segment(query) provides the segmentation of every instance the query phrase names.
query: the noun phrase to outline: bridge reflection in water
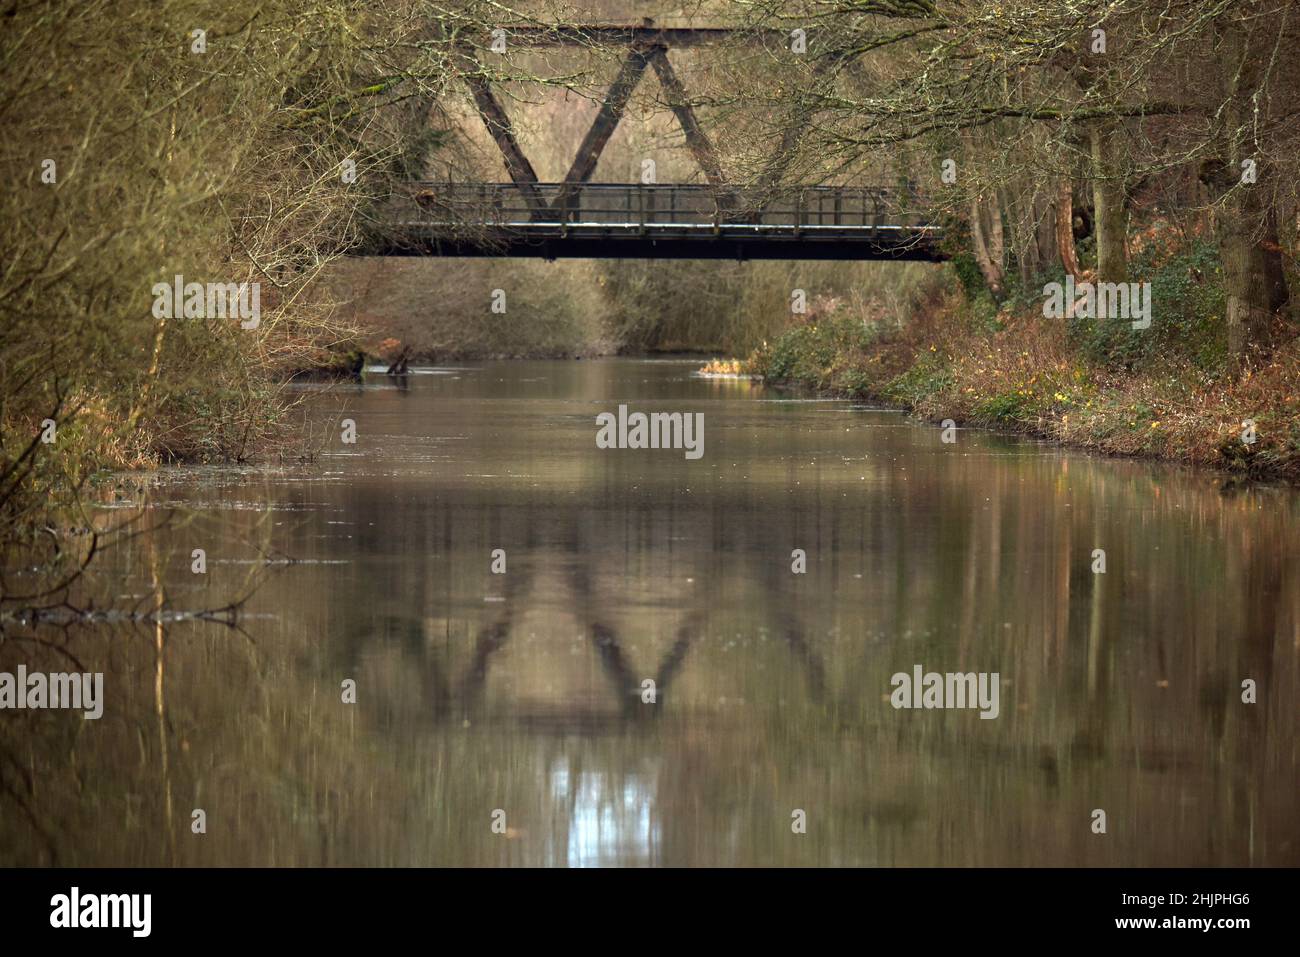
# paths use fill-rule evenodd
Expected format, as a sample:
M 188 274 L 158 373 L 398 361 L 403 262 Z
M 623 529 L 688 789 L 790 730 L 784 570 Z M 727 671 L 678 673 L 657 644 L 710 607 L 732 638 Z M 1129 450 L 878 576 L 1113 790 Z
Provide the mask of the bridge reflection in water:
M 337 388 L 311 384 L 313 421 L 335 429 L 342 409 L 365 425 L 356 448 L 332 448 L 313 467 L 177 474 L 137 508 L 144 529 L 91 567 L 96 593 L 135 595 L 177 611 L 219 604 L 246 591 L 248 570 L 267 565 L 239 618 L 243 633 L 199 620 L 12 636 L 0 649 L 0 671 L 64 669 L 71 653 L 84 671 L 112 671 L 105 721 L 83 722 L 25 710 L 0 720 L 0 842 L 12 864 L 269 866 L 461 864 L 1294 866 L 1300 853 L 1295 799 L 1300 598 L 1300 496 L 1273 488 L 1221 493 L 1214 479 L 1146 463 L 1098 459 L 968 430 L 955 448 L 895 413 L 797 398 L 748 381 L 694 376 L 699 361 L 486 362 L 419 371 L 402 389 L 384 376 L 356 386 L 342 406 Z M 595 414 L 617 403 L 706 413 L 706 458 L 595 447 Z M 1002 713 L 988 722 L 969 709 L 894 710 L 890 676 L 918 665 L 933 671 L 998 671 Z M 207 810 L 209 834 L 191 835 L 188 809 Z M 124 522 L 123 508 L 106 488 L 104 521 Z M 195 543 L 207 544 L 208 574 L 190 571 Z M 1109 834 L 1092 834 L 1090 812 L 1107 809 Z M 1091 573 L 1093 548 L 1106 548 L 1109 574 Z M 807 833 L 792 832 L 793 810 L 807 811 Z M 806 574 L 793 571 L 793 548 L 806 550 Z M 1245 678 L 1258 688 L 1258 704 L 1241 701 Z M 494 575 L 493 549 L 509 561 Z
M 709 185 L 662 185 L 527 182 L 518 184 L 419 184 L 413 201 L 369 251 L 378 255 L 509 256 L 560 258 L 942 260 L 942 229 L 927 220 L 912 190 L 881 187 L 814 186 L 777 191 Z

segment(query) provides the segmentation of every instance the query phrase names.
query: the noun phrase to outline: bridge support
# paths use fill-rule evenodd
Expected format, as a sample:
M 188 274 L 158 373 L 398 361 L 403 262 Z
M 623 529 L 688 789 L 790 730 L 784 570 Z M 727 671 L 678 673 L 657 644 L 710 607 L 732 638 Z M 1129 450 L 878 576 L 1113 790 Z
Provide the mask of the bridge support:
M 665 92 L 667 101 L 684 133 L 687 145 L 709 182 L 717 187 L 725 185 L 721 166 L 713 147 L 700 125 L 683 87 L 668 58 L 666 47 L 658 46 L 651 51 L 651 63 Z
M 522 26 L 505 28 L 510 41 L 525 47 L 560 45 L 622 45 L 624 55 L 562 183 L 540 183 L 474 49 L 463 45 L 464 78 L 481 119 L 501 153 L 511 183 L 439 184 L 416 216 L 401 223 L 398 237 L 380 240 L 381 255 L 536 256 L 544 258 L 857 259 L 942 260 L 941 229 L 915 218 L 916 197 L 907 192 L 905 210 L 890 202 L 893 191 L 852 186 L 797 186 L 783 191 L 797 145 L 818 100 L 810 95 L 796 97 L 775 133 L 775 148 L 750 186 L 729 184 L 718 156 L 669 57 L 670 47 L 719 43 L 733 33 L 724 29 L 658 29 L 648 19 L 640 26 Z M 652 67 L 693 157 L 709 184 L 663 184 L 591 183 L 603 154 L 648 66 Z M 808 72 L 815 87 L 829 87 L 844 56 L 829 54 L 817 57 Z M 784 35 L 741 31 L 742 39 L 784 41 Z M 454 216 L 458 192 L 470 217 Z
M 647 65 L 647 53 L 638 47 L 630 51 L 608 91 L 592 124 L 580 145 L 572 165 L 564 180 L 565 184 L 587 183 L 594 172 L 601 153 L 619 124 L 628 102 Z M 571 189 L 562 189 L 555 201 L 554 212 L 565 218 L 574 195 Z
M 647 65 L 647 52 L 640 49 L 633 49 L 625 59 L 616 78 L 610 87 L 592 124 L 582 142 L 572 165 L 564 180 L 568 183 L 583 183 L 589 181 L 603 150 L 619 123 L 627 104 Z
M 784 34 L 768 30 L 738 31 L 726 28 L 659 28 L 648 18 L 639 25 L 585 25 L 581 24 L 519 25 L 505 28 L 511 42 L 525 47 L 562 46 L 625 45 L 629 51 L 575 157 L 564 182 L 577 184 L 589 182 L 604 148 L 617 127 L 647 64 L 653 67 L 664 90 L 666 101 L 682 128 L 689 149 L 711 186 L 725 187 L 727 183 L 715 149 L 699 123 L 685 91 L 668 58 L 669 47 L 691 47 L 723 43 L 735 36 L 769 45 L 786 42 Z M 537 182 L 536 174 L 519 146 L 507 117 L 480 71 L 465 76 L 479 114 L 501 151 L 511 180 L 522 189 Z M 808 119 L 809 104 L 797 102 L 791 109 L 776 146 L 750 192 L 764 198 L 780 187 Z M 812 81 L 822 84 L 845 59 L 843 55 L 828 55 L 819 59 L 812 71 Z M 564 193 L 549 208 L 529 189 L 525 189 L 534 213 L 564 213 L 571 195 Z M 464 56 L 478 67 L 479 60 L 467 49 Z
M 596 29 L 591 31 L 583 27 L 558 27 L 554 30 L 516 29 L 528 43 L 628 42 L 630 50 L 610 86 L 563 182 L 570 184 L 589 183 L 604 148 L 615 131 L 648 64 L 652 66 L 664 90 L 666 100 L 683 131 L 688 148 L 710 184 L 718 188 L 727 184 L 716 152 L 698 120 L 684 88 L 667 56 L 669 42 L 691 45 L 700 42 L 715 42 L 729 35 L 727 30 L 659 30 L 648 24 L 641 27 Z M 546 212 L 564 215 L 572 199 L 572 191 L 563 191 L 549 208 L 536 194 L 537 175 L 519 145 L 509 120 L 481 73 L 470 73 L 465 76 L 479 115 L 500 150 L 511 179 L 528 200 L 535 217 Z M 468 50 L 464 56 L 477 66 L 480 61 Z
M 494 96 L 489 83 L 481 75 L 470 74 L 465 77 L 465 81 L 470 90 L 480 117 L 502 153 L 508 173 L 513 183 L 517 186 L 535 215 L 544 214 L 546 206 L 536 189 L 537 177 L 533 167 L 519 146 L 508 116 Z

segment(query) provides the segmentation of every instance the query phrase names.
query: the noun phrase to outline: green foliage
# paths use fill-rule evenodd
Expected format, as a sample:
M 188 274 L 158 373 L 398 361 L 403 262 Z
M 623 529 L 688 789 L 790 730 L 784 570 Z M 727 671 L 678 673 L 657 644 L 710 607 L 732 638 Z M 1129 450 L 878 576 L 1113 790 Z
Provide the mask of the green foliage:
M 968 300 L 974 301 L 982 295 L 987 297 L 987 287 L 974 257 L 971 253 L 963 251 L 956 254 L 950 259 L 950 265 L 958 279 Z
M 985 400 L 976 407 L 975 414 L 978 419 L 986 421 L 1009 423 L 1022 421 L 1029 417 L 1034 401 L 1032 396 L 1021 392 L 1007 392 L 994 395 Z
M 765 352 L 761 354 L 759 371 L 767 378 L 779 381 L 795 381 L 819 387 L 830 386 L 836 377 L 837 369 L 847 357 L 858 356 L 872 345 L 879 337 L 879 327 L 841 312 L 835 312 L 827 316 L 815 317 L 807 323 L 796 326 L 786 332 Z
M 909 407 L 915 407 L 925 399 L 941 392 L 951 384 L 952 376 L 945 359 L 937 353 L 923 353 L 909 369 L 889 382 L 883 391 L 886 397 Z
M 1151 282 L 1152 322 L 1148 329 L 1133 329 L 1131 323 L 1123 320 L 1074 318 L 1069 323 L 1070 335 L 1087 359 L 1102 366 L 1135 369 L 1170 360 L 1186 360 L 1205 371 L 1218 371 L 1227 355 L 1223 319 L 1225 308 L 1221 269 L 1214 244 L 1201 241 L 1172 254 L 1154 242 L 1132 257 L 1130 269 L 1133 282 Z
M 869 396 L 873 391 L 874 381 L 866 369 L 859 366 L 850 366 L 837 371 L 832 382 L 832 386 L 837 393 L 859 397 Z

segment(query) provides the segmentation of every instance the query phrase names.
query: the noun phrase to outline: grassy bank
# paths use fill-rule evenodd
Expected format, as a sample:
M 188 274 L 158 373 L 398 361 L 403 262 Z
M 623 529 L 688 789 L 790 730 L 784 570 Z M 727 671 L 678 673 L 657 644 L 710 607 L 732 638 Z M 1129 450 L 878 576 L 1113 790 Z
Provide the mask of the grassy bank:
M 1300 342 L 1293 329 L 1279 329 L 1272 351 L 1258 354 L 1240 376 L 1227 373 L 1221 271 L 1211 247 L 1160 241 L 1158 232 L 1135 260 L 1133 280 L 1152 283 L 1152 324 L 1138 331 L 1122 320 L 1045 319 L 1041 284 L 1014 293 L 999 308 L 973 283 L 962 282 L 968 267 L 960 260 L 917 290 L 902 321 L 889 318 L 879 306 L 818 302 L 799 322 L 749 356 L 744 368 L 772 382 L 797 384 L 828 394 L 886 400 L 926 417 L 1032 434 L 1104 453 L 1150 457 L 1226 469 L 1254 478 L 1300 481 Z

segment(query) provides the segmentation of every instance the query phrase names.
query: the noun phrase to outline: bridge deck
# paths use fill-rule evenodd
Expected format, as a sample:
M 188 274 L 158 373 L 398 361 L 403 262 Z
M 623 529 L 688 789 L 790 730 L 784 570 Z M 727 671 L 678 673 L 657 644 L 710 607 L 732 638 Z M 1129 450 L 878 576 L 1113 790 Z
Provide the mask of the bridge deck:
M 533 256 L 546 258 L 863 259 L 940 260 L 941 230 L 915 211 L 915 198 L 903 192 L 876 187 L 810 187 L 764 195 L 751 190 L 698 185 L 556 184 L 423 184 L 419 184 L 413 205 L 403 210 L 373 252 L 378 255 Z

